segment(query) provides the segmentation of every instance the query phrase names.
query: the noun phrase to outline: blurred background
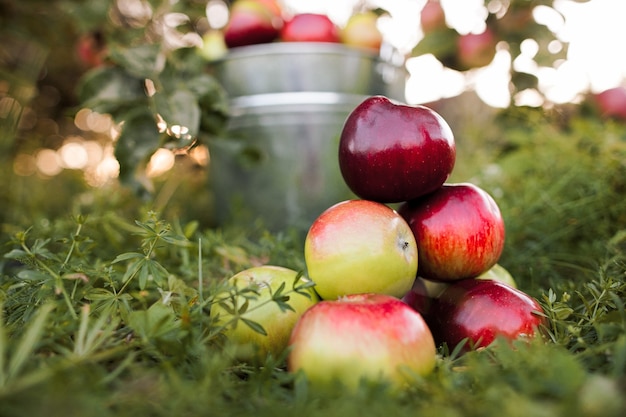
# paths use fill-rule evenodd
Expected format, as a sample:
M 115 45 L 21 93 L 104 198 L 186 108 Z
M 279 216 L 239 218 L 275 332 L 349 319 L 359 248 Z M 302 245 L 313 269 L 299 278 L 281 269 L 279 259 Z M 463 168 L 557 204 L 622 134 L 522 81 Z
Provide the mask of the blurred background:
M 213 64 L 228 57 L 228 49 L 222 38 L 234 3 L 215 0 L 111 0 L 94 2 L 77 0 L 0 0 L 0 135 L 2 178 L 0 185 L 3 224 L 26 223 L 37 217 L 58 215 L 96 204 L 109 204 L 119 210 L 144 205 L 179 216 L 196 219 L 208 226 L 215 225 L 215 197 L 211 191 L 210 167 L 212 163 L 211 139 L 225 135 L 233 118 L 230 94 L 211 70 Z M 383 42 L 376 54 L 384 61 L 393 61 L 406 70 L 401 100 L 411 104 L 425 104 L 439 111 L 452 126 L 462 148 L 474 155 L 458 165 L 455 179 L 471 179 L 497 158 L 490 150 L 506 148 L 497 117 L 518 108 L 559 115 L 556 123 L 568 124 L 570 120 L 583 118 L 623 125 L 626 114 L 626 56 L 622 53 L 626 4 L 621 0 L 399 0 L 375 1 L 339 0 L 327 1 L 285 0 L 277 2 L 285 19 L 302 12 L 325 14 L 340 28 L 345 28 L 352 15 L 366 11 L 375 12 Z

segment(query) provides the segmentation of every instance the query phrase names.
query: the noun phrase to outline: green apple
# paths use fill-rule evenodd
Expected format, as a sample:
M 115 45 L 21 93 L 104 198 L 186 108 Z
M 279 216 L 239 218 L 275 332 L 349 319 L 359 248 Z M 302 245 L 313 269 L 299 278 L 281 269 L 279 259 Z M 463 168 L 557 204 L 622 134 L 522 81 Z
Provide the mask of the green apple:
M 237 346 L 252 347 L 254 353 L 250 354 L 250 350 L 242 349 L 240 353 L 242 359 L 262 359 L 270 354 L 276 357 L 283 353 L 287 345 L 293 327 L 300 316 L 310 307 L 318 302 L 319 298 L 310 285 L 310 280 L 292 269 L 271 265 L 264 265 L 244 270 L 229 278 L 228 282 L 233 290 L 227 295 L 218 294 L 220 301 L 213 304 L 210 311 L 211 316 L 216 318 L 218 325 L 225 326 L 224 335 Z M 288 298 L 283 298 L 290 308 L 284 309 L 272 299 L 282 286 L 281 294 Z M 254 323 L 260 325 L 265 334 L 259 332 Z M 294 286 L 303 288 L 293 291 Z
M 317 388 L 333 387 L 338 382 L 348 389 L 356 389 L 362 381 L 388 383 L 394 392 L 409 386 L 414 375 L 426 376 L 434 369 L 436 362 L 436 348 L 432 334 L 421 315 L 397 298 L 382 294 L 352 294 L 338 299 L 321 301 L 304 313 L 295 326 L 290 339 L 290 348 L 287 364 L 289 372 L 303 372 L 311 384 Z
M 395 210 L 384 204 L 367 200 L 346 200 L 332 206 L 323 212 L 312 224 L 305 239 L 304 254 L 308 275 L 316 284 L 315 289 L 322 299 L 329 300 L 356 293 L 378 293 L 391 295 L 399 298 L 409 291 L 416 277 L 418 257 L 415 238 L 408 224 Z
M 224 38 L 224 33 L 218 30 L 209 30 L 204 34 L 202 38 L 203 42 L 201 47 L 198 47 L 198 53 L 204 58 L 210 61 L 216 60 L 222 58 L 227 54 L 228 50 Z
M 378 53 L 383 41 L 383 36 L 377 26 L 378 17 L 373 11 L 368 11 L 355 14 L 350 17 L 345 25 L 340 31 L 340 38 L 342 43 L 346 45 L 360 48 L 364 48 Z
M 508 285 L 514 288 L 518 288 L 516 282 L 514 278 L 508 270 L 501 265 L 497 263 L 485 272 L 477 277 L 477 279 L 488 279 L 498 281 Z

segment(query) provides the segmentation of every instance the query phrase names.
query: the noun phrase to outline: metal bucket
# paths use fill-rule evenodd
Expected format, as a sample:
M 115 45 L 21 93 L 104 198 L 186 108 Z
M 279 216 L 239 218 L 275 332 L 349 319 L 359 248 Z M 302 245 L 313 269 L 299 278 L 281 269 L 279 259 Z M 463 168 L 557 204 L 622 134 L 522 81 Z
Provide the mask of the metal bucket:
M 215 203 L 214 214 L 218 225 L 234 222 L 244 224 L 260 220 L 269 231 L 280 231 L 290 227 L 305 232 L 317 216 L 334 203 L 354 197 L 345 184 L 338 167 L 338 141 L 346 118 L 354 108 L 370 95 L 383 94 L 393 98 L 398 91 L 404 92 L 404 78 L 395 73 L 394 83 L 387 82 L 379 59 L 363 52 L 335 44 L 277 44 L 238 48 L 214 68 L 214 73 L 230 95 L 231 118 L 225 136 L 209 142 L 211 158 L 209 175 Z
M 313 91 L 363 95 L 364 94 L 384 94 L 397 99 L 403 99 L 407 72 L 404 66 L 404 61 L 395 59 L 385 60 L 370 52 L 336 43 L 280 42 L 234 48 L 222 59 L 211 65 L 213 73 L 231 97 L 247 96 L 261 94 Z

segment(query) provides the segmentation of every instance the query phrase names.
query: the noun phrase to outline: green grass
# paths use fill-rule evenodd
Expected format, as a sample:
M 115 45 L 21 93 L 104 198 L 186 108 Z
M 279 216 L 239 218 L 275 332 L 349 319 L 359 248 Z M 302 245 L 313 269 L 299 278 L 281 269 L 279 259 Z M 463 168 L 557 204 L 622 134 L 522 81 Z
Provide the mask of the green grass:
M 46 200 L 45 185 L 34 185 L 32 200 L 23 199 L 5 211 L 0 264 L 0 416 L 8 416 L 263 416 L 586 416 L 621 416 L 625 410 L 626 366 L 626 205 L 624 198 L 626 155 L 626 127 L 579 118 L 561 126 L 531 111 L 510 114 L 498 120 L 489 137 L 474 133 L 460 147 L 461 160 L 455 179 L 475 182 L 492 193 L 500 205 L 507 224 L 507 244 L 500 263 L 513 273 L 520 288 L 538 298 L 549 320 L 544 339 L 510 345 L 503 343 L 459 357 L 442 348 L 434 374 L 416 379 L 407 392 L 391 396 L 382 385 L 365 385 L 352 394 L 340 389 L 316 393 L 301 375 L 292 375 L 285 371 L 285 357 L 269 358 L 259 365 L 240 363 L 208 313 L 211 305 L 227 290 L 222 280 L 245 268 L 268 262 L 304 271 L 301 235 L 295 232 L 269 233 L 261 227 L 209 227 L 197 218 L 198 209 L 180 195 L 158 214 L 116 189 L 84 191 L 80 196 L 59 194 L 48 208 L 35 202 Z M 62 207 L 69 208 L 71 215 L 62 214 Z

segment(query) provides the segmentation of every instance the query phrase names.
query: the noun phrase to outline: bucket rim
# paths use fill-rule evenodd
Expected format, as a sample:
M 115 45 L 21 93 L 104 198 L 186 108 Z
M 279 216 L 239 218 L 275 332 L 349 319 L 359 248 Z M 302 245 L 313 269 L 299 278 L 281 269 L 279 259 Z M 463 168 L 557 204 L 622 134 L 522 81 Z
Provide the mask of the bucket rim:
M 351 94 L 332 92 L 319 92 L 305 91 L 303 92 L 291 92 L 273 93 L 257 94 L 232 98 L 229 103 L 232 112 L 243 111 L 247 109 L 264 108 L 280 106 L 319 105 L 339 106 L 352 105 L 357 105 L 372 95 Z

